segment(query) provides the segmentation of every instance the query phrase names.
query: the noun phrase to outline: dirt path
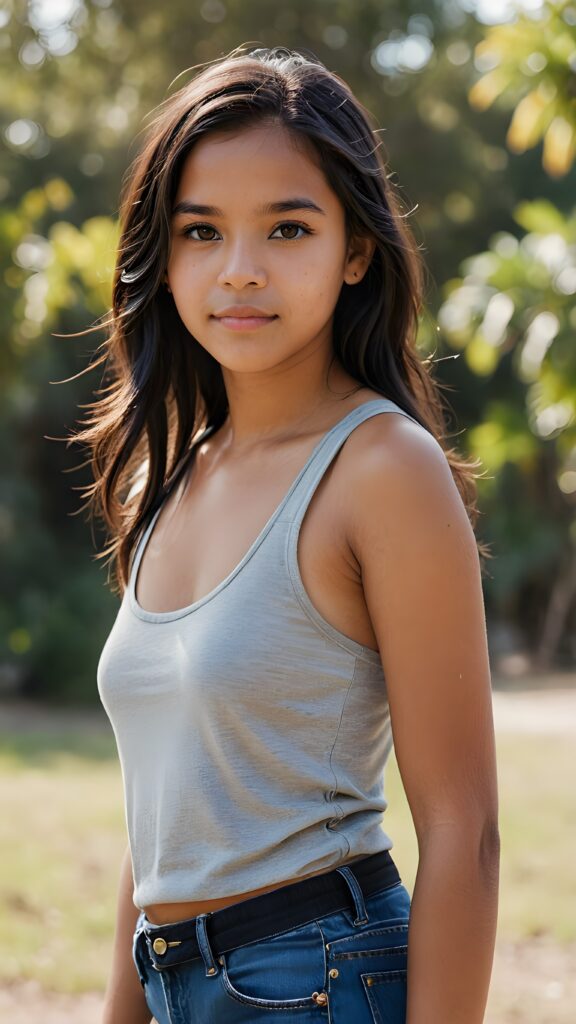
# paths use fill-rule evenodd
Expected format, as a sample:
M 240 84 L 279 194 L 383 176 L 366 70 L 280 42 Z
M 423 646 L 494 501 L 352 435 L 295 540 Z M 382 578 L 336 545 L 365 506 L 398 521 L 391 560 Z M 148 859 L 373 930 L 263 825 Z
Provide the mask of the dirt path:
M 576 736 L 576 689 L 551 689 L 546 691 L 493 692 L 493 706 L 494 724 L 496 732 L 559 735 L 571 734 Z

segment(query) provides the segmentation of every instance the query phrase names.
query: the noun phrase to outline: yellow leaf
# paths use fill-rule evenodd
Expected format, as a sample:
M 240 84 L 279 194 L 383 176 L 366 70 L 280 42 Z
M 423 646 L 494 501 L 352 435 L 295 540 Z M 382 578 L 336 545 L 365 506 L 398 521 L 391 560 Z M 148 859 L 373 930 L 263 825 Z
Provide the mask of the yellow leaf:
M 545 115 L 548 108 L 548 103 L 541 94 L 533 90 L 519 102 L 515 109 L 506 137 L 507 146 L 515 153 L 520 153 L 534 146 L 542 136 L 544 127 Z
M 547 173 L 554 177 L 560 177 L 568 173 L 574 161 L 576 154 L 576 128 L 562 116 L 557 116 L 551 123 L 544 136 L 543 159 L 543 166 Z
M 486 74 L 475 83 L 468 92 L 468 98 L 471 106 L 478 110 L 483 110 L 489 107 L 493 102 L 504 90 L 508 84 L 510 76 L 502 71 L 502 69 L 495 69 Z

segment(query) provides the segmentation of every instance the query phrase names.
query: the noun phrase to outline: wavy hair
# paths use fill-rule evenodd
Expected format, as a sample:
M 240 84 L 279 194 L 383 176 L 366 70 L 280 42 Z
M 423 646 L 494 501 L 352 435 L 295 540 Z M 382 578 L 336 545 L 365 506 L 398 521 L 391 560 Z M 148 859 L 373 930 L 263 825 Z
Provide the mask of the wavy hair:
M 342 79 L 319 61 L 282 47 L 241 52 L 245 44 L 206 66 L 185 85 L 155 108 L 142 148 L 123 178 L 120 206 L 120 236 L 113 282 L 112 306 L 103 323 L 84 331 L 108 329 L 101 353 L 83 372 L 105 363 L 99 398 L 85 406 L 91 411 L 67 443 L 87 444 L 94 481 L 81 493 L 92 516 L 100 517 L 108 529 L 107 546 L 95 556 L 113 567 L 112 591 L 122 594 L 128 581 L 131 557 L 139 535 L 165 497 L 186 462 L 200 432 L 219 429 L 229 409 L 220 365 L 186 329 L 163 282 L 169 256 L 171 212 L 184 161 L 198 141 L 211 133 L 273 123 L 314 145 L 325 178 L 344 206 L 347 237 L 371 236 L 376 246 L 368 271 L 354 288 L 343 285 L 333 315 L 333 356 L 356 381 L 392 400 L 430 431 L 443 449 L 473 528 L 478 516 L 476 479 L 480 461 L 470 462 L 446 444 L 445 412 L 439 385 L 432 377 L 432 359 L 424 359 L 417 350 L 416 337 L 423 300 L 423 263 L 401 203 L 390 182 L 373 118 Z M 492 557 L 486 545 L 477 542 L 480 557 Z

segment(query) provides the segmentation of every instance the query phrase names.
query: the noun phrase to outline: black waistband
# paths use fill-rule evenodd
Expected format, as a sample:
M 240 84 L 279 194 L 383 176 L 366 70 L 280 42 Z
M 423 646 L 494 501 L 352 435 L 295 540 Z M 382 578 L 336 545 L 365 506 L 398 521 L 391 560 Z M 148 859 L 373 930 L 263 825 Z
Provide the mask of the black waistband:
M 352 906 L 351 894 L 347 883 L 336 868 L 327 872 L 286 885 L 213 912 L 206 914 L 206 926 L 211 948 L 216 955 L 246 944 L 298 926 Z M 156 926 L 146 918 L 141 933 L 146 939 L 149 955 L 158 970 L 201 956 L 196 934 L 196 918 Z M 389 850 L 384 850 L 347 865 L 356 877 L 365 898 L 402 881 Z

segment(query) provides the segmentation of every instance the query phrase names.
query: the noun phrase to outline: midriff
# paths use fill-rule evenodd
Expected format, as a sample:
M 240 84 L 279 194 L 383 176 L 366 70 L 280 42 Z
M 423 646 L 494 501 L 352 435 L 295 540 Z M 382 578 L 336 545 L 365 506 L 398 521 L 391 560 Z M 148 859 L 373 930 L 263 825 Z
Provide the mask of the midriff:
M 218 910 L 253 897 L 316 875 L 327 873 L 326 868 L 298 877 L 240 894 L 217 899 L 189 902 L 179 902 L 150 905 L 143 908 L 147 918 L 152 924 L 165 924 L 174 923 L 198 916 L 200 914 Z M 363 855 L 350 859 L 344 863 L 350 864 L 357 860 L 363 859 Z

